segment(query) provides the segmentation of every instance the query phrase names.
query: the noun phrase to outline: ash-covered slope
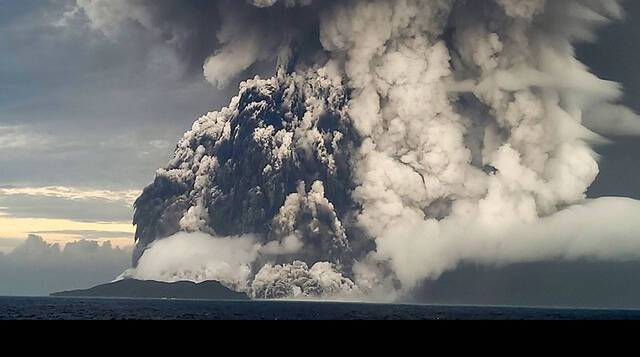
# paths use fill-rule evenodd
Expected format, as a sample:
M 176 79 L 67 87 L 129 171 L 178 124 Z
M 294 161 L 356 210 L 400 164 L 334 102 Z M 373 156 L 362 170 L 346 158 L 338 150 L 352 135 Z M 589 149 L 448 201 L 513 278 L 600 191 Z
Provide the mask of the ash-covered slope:
M 349 197 L 354 187 L 348 165 L 353 148 L 357 143 L 357 138 L 345 113 L 345 107 L 348 98 L 343 86 L 335 84 L 325 70 L 311 70 L 304 75 L 281 73 L 273 79 L 248 81 L 242 84 L 239 96 L 235 97 L 228 108 L 207 115 L 198 120 L 177 146 L 175 157 L 165 169 L 159 170 L 154 183 L 148 187 L 137 201 L 134 222 L 137 226 L 137 244 L 134 265 L 154 240 L 173 235 L 179 231 L 193 232 L 202 231 L 215 236 L 236 236 L 244 234 L 257 234 L 262 243 L 279 241 L 295 235 L 306 248 L 287 259 L 296 257 L 308 261 L 330 261 L 339 265 L 351 252 L 343 220 L 354 204 Z

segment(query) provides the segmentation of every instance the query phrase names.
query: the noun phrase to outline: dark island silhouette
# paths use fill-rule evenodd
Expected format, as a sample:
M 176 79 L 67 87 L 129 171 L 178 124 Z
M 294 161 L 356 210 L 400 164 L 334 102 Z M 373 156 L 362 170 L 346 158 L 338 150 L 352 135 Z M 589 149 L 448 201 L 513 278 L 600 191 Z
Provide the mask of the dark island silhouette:
M 126 279 L 119 281 L 94 287 L 89 289 L 58 292 L 50 294 L 51 297 L 85 297 L 108 298 L 131 298 L 154 299 L 183 299 L 206 300 L 250 300 L 246 294 L 233 291 L 225 287 L 217 281 L 209 281 L 201 283 L 184 282 L 167 283 L 163 282 Z

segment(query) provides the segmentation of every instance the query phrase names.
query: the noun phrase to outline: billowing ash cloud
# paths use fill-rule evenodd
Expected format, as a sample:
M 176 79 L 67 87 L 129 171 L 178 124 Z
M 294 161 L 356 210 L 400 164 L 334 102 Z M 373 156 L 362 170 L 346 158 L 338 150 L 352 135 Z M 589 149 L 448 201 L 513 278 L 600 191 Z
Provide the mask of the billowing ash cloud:
M 135 21 L 152 33 L 179 28 L 196 37 L 214 36 L 217 44 L 202 63 L 205 77 L 220 87 L 259 61 L 277 63 L 275 77 L 245 81 L 228 107 L 200 118 L 178 144 L 175 157 L 138 199 L 135 220 L 138 227 L 134 274 L 151 265 L 159 272 L 189 272 L 179 277 L 197 279 L 213 265 L 236 265 L 236 258 L 212 254 L 176 265 L 163 246 L 188 234 L 209 234 L 211 242 L 235 240 L 244 257 L 242 279 L 214 276 L 257 297 L 373 295 L 406 292 L 425 279 L 434 279 L 462 262 L 498 264 L 555 258 L 624 260 L 640 257 L 639 202 L 623 199 L 586 200 L 585 193 L 598 174 L 598 158 L 589 145 L 605 134 L 639 130 L 638 116 L 617 105 L 621 95 L 620 85 L 597 78 L 574 57 L 573 43 L 593 39 L 596 27 L 623 14 L 618 0 L 398 0 L 206 2 L 217 10 L 205 27 L 159 17 L 177 1 L 77 1 L 93 21 L 94 27 L 107 31 L 121 21 Z M 198 1 L 179 1 L 181 8 L 198 7 Z M 241 247 L 248 235 L 254 244 Z M 101 16 L 90 16 L 98 8 Z
M 169 0 L 76 0 L 76 7 L 69 11 L 67 16 L 72 17 L 82 14 L 88 18 L 93 29 L 98 30 L 114 40 L 130 41 L 131 30 L 140 32 L 147 35 L 150 39 L 172 47 L 190 70 L 199 71 L 204 60 L 217 49 L 218 45 L 214 34 L 218 26 L 214 19 L 218 17 L 218 8 L 217 1 L 199 0 L 178 1 Z
M 71 17 L 83 16 L 88 18 L 90 26 L 115 40 L 127 41 L 130 29 L 140 31 L 156 42 L 173 48 L 191 70 L 201 71 L 204 64 L 204 73 L 207 79 L 214 84 L 223 87 L 257 62 L 274 61 L 296 41 L 303 46 L 297 47 L 301 50 L 300 57 L 308 51 L 302 47 L 320 47 L 315 31 L 318 27 L 317 10 L 321 5 L 312 5 L 310 0 L 263 1 L 210 0 L 76 0 L 76 5 L 67 15 Z M 324 1 L 329 4 L 335 0 Z

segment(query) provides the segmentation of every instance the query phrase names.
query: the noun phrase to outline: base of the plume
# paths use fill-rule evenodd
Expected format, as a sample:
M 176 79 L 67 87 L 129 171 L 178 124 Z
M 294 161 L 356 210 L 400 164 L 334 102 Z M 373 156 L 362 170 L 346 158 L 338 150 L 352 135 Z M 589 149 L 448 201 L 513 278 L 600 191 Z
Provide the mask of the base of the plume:
M 237 237 L 215 237 L 201 232 L 195 233 L 182 232 L 172 236 L 156 241 L 144 252 L 137 266 L 124 272 L 118 279 L 123 280 L 158 281 L 172 282 L 181 281 L 203 282 L 208 281 L 219 281 L 223 286 L 236 291 L 246 292 L 254 299 L 281 299 L 285 298 L 302 299 L 349 299 L 359 294 L 358 288 L 344 273 L 340 267 L 332 263 L 313 260 L 311 265 L 298 259 L 297 255 L 303 255 L 305 246 L 296 239 L 262 245 L 258 236 L 248 235 Z

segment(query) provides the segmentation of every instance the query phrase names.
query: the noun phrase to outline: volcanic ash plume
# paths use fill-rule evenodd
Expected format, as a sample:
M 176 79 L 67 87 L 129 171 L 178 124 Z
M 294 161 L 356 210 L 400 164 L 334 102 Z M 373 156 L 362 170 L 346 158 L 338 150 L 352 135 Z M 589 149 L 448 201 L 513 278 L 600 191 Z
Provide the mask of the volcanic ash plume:
M 394 296 L 408 291 L 425 279 L 434 279 L 463 262 L 502 264 L 549 259 L 634 259 L 640 257 L 640 203 L 626 199 L 587 200 L 585 193 L 598 175 L 597 156 L 589 146 L 603 134 L 639 131 L 640 119 L 617 103 L 621 95 L 620 86 L 595 77 L 574 56 L 573 43 L 593 39 L 596 27 L 623 14 L 616 0 L 364 0 L 334 1 L 254 0 L 246 2 L 218 1 L 209 22 L 218 24 L 215 48 L 203 63 L 206 79 L 221 87 L 258 63 L 277 63 L 274 78 L 246 80 L 228 107 L 201 117 L 179 143 L 174 158 L 136 202 L 137 245 L 131 277 L 200 280 L 214 279 L 260 298 Z M 78 0 L 87 15 L 118 10 L 115 22 L 137 23 L 152 33 L 170 30 L 175 36 L 162 42 L 180 49 L 181 34 L 202 34 L 211 28 L 186 25 L 161 9 L 175 5 L 176 1 Z M 178 1 L 190 10 L 204 2 Z M 96 29 L 112 28 L 94 20 Z

